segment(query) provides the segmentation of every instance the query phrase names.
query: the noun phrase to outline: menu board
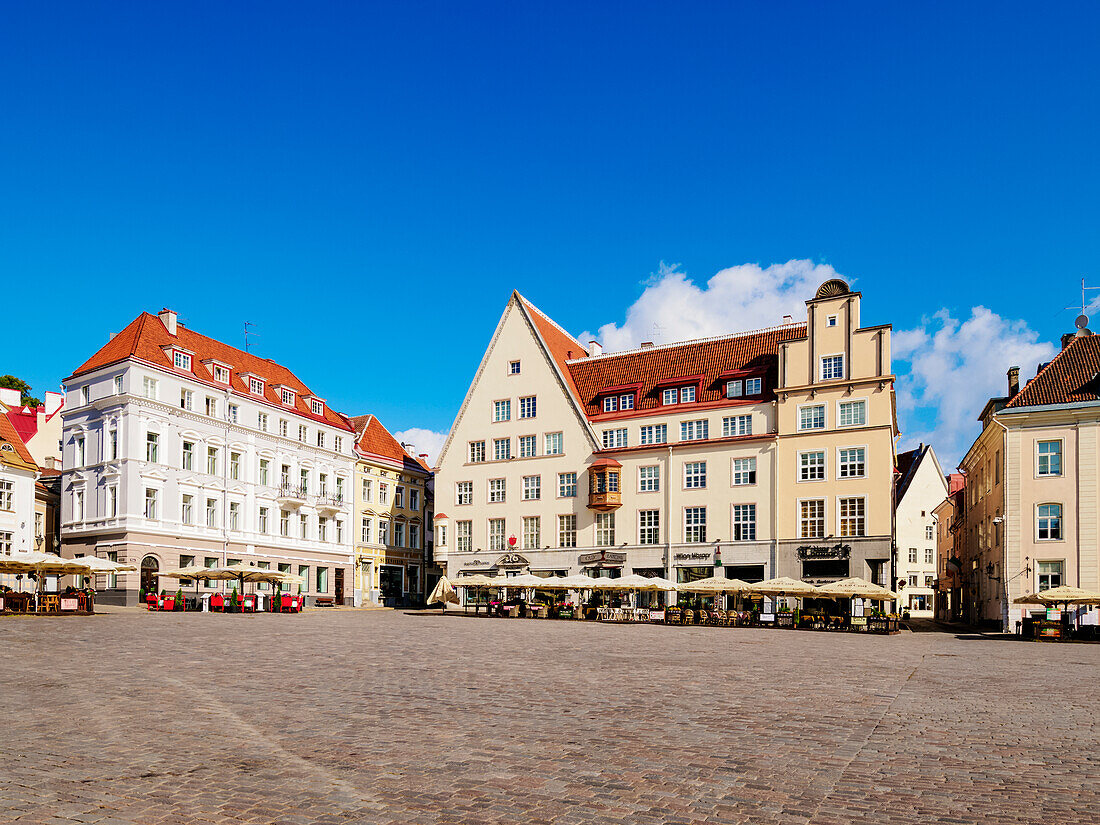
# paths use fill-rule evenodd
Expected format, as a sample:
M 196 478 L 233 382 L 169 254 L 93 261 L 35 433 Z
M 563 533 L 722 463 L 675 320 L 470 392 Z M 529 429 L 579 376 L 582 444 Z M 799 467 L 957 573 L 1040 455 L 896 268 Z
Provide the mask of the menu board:
M 60 611 L 78 611 L 78 598 L 60 598 Z

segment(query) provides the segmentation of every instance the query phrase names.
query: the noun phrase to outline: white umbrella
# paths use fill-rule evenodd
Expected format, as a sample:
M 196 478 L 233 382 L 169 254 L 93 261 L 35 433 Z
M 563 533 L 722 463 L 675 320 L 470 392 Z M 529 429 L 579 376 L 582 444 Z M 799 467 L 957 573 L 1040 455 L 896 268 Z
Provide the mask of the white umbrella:
M 83 556 L 76 559 L 78 561 L 88 566 L 92 574 L 102 575 L 107 574 L 114 574 L 122 572 L 135 572 L 139 569 L 134 565 L 117 562 L 106 559 L 93 556 Z
M 432 592 L 428 598 L 426 604 L 430 605 L 441 602 L 445 613 L 447 603 L 460 604 L 460 600 L 454 587 L 448 578 L 445 575 L 440 578 Z

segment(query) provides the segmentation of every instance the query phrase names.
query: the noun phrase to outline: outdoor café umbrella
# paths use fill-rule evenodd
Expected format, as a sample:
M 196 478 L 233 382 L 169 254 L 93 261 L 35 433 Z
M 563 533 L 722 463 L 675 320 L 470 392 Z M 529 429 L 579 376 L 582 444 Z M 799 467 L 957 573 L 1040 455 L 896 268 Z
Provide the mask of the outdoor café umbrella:
M 37 608 L 39 593 L 44 575 L 86 574 L 90 572 L 90 567 L 81 560 L 63 558 L 57 555 L 36 551 L 14 552 L 9 555 L 0 555 L 0 573 L 10 573 L 21 574 L 34 573 L 36 577 L 35 599 Z
M 742 592 L 749 588 L 749 584 L 739 579 L 716 576 L 706 578 L 674 585 L 678 591 L 706 594 L 733 594 Z
M 442 603 L 442 608 L 445 613 L 447 603 L 460 604 L 460 600 L 454 587 L 449 579 L 445 576 L 441 576 L 431 594 L 428 598 L 426 604 L 431 605 L 435 603 Z
M 1059 604 L 1094 605 L 1100 604 L 1100 593 L 1085 590 L 1070 586 L 1061 586 L 1018 598 L 1013 602 L 1017 604 L 1027 604 L 1044 605 Z
M 122 572 L 136 572 L 138 569 L 135 565 L 117 562 L 106 559 L 93 556 L 82 556 L 76 560 L 88 566 L 92 574 L 102 575 L 107 574 L 114 574 Z
M 875 601 L 890 601 L 899 599 L 899 595 L 885 587 L 873 583 L 858 577 L 854 577 L 819 586 L 817 590 L 818 595 L 833 598 L 860 598 Z
M 818 588 L 809 583 L 787 577 L 777 578 L 747 585 L 743 591 L 751 594 L 772 597 L 782 597 L 786 596 L 802 598 L 808 596 L 816 596 L 819 592 Z

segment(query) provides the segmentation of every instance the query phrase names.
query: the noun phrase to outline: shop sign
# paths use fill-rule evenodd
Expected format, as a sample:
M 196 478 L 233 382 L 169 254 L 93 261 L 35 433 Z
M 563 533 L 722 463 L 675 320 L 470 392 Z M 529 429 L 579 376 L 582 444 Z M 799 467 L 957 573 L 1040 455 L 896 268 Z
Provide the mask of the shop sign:
M 78 611 L 78 599 L 74 598 L 60 598 L 60 611 Z
M 486 560 L 471 560 L 462 564 L 463 569 L 484 566 L 488 566 L 489 562 Z
M 582 554 L 578 556 L 578 564 L 585 565 L 600 563 L 604 564 L 621 565 L 625 563 L 626 559 L 626 553 L 622 552 L 598 552 Z
M 1061 617 L 1061 610 L 1054 608 L 1048 608 L 1046 612 L 1046 619 L 1049 621 L 1060 621 Z
M 863 616 L 853 616 L 851 619 L 851 626 L 866 626 L 867 622 L 867 617 Z
M 528 560 L 520 554 L 516 553 L 507 553 L 496 560 L 495 567 L 519 567 L 529 565 Z
M 797 556 L 799 560 L 836 559 L 849 559 L 851 554 L 851 549 L 850 545 L 842 544 L 837 544 L 832 546 L 818 545 L 805 545 L 797 547 Z
M 709 561 L 713 558 L 710 552 L 684 552 L 682 553 L 676 553 L 673 557 L 675 561 Z

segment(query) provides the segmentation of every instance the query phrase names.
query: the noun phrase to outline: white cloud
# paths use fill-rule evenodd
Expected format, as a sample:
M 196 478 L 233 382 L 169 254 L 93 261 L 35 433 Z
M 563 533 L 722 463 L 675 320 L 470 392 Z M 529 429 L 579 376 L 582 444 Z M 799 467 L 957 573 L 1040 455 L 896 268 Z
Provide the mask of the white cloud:
M 1021 383 L 1034 373 L 1037 364 L 1051 359 L 1056 351 L 1051 343 L 1039 340 L 1039 334 L 1021 320 L 1005 318 L 983 306 L 973 307 L 969 317 L 961 323 L 946 308 L 923 320 L 920 327 L 894 332 L 893 354 L 899 376 L 897 395 L 903 433 L 901 448 L 908 449 L 922 441 L 933 445 L 946 473 L 953 469 L 977 436 L 981 425 L 975 420 L 989 398 L 1007 395 L 1007 369 L 1012 365 L 1021 366 Z
M 422 453 L 427 453 L 428 457 L 427 462 L 429 466 L 434 466 L 436 460 L 447 436 L 447 432 L 437 432 L 422 428 L 411 428 L 407 430 L 393 432 L 394 437 L 400 442 L 413 445 L 406 448 L 418 456 Z
M 675 265 L 669 266 L 662 263 L 659 271 L 651 278 L 641 296 L 628 308 L 623 325 L 609 323 L 600 327 L 596 334 L 584 333 L 580 341 L 597 340 L 610 352 L 634 348 L 644 341 L 665 343 L 780 325 L 784 315 L 791 315 L 796 321 L 805 319 L 805 302 L 823 282 L 839 276 L 831 266 L 806 260 L 792 260 L 764 268 L 756 264 L 743 264 L 721 270 L 702 287 L 697 286 Z

